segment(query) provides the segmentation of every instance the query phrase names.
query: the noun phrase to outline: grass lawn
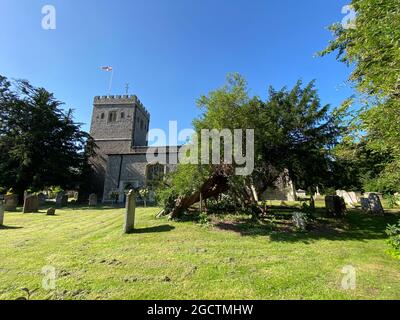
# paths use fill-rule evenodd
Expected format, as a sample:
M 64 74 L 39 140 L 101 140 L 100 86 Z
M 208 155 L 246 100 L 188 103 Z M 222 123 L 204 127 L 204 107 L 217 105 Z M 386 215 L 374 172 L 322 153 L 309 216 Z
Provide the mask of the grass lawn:
M 51 217 L 40 214 L 5 213 L 5 227 L 0 229 L 0 299 L 15 299 L 25 295 L 21 288 L 38 289 L 30 299 L 400 299 L 400 262 L 385 253 L 388 248 L 384 231 L 387 223 L 396 221 L 400 216 L 371 217 L 355 211 L 350 214 L 343 223 L 324 222 L 316 229 L 307 233 L 287 232 L 284 223 L 279 231 L 279 223 L 253 223 L 245 217 L 226 216 L 213 218 L 213 224 L 204 226 L 191 222 L 171 222 L 165 219 L 155 219 L 158 208 L 137 209 L 136 220 L 137 231 L 129 235 L 122 235 L 123 209 L 103 208 L 94 209 L 82 208 L 58 210 L 57 216 Z M 353 265 L 357 271 L 357 290 L 342 290 L 342 267 Z M 56 290 L 46 292 L 41 285 L 43 277 L 42 270 L 43 266 L 54 266 L 57 271 Z

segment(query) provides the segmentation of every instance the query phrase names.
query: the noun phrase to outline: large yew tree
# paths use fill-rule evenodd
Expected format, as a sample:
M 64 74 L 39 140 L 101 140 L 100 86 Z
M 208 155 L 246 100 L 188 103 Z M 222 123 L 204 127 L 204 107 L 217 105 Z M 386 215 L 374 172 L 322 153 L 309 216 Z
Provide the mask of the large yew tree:
M 11 82 L 4 77 L 0 76 L 0 187 L 7 190 L 12 188 L 14 192 L 22 195 L 25 190 L 39 191 L 51 186 L 60 186 L 66 188 L 77 188 L 82 181 L 82 173 L 87 172 L 87 159 L 94 149 L 89 135 L 82 130 L 80 124 L 74 123 L 72 110 L 65 111 L 61 108 L 62 103 L 55 99 L 54 95 L 43 88 L 36 88 L 26 81 L 17 81 Z

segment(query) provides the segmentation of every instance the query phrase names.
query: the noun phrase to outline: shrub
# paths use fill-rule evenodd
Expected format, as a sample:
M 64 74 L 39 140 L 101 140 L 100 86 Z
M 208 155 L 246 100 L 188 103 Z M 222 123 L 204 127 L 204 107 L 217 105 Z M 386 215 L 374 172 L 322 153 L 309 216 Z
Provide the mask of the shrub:
M 388 243 L 391 247 L 392 248 L 390 252 L 393 256 L 400 258 L 400 220 L 397 225 L 389 225 L 387 228 L 386 232 L 389 237 Z
M 400 202 L 400 196 L 398 195 L 393 195 L 389 194 L 385 196 L 386 201 L 387 200 L 388 206 L 391 210 L 392 209 L 396 207 L 397 207 Z
M 119 192 L 115 191 L 111 191 L 109 194 L 109 197 L 113 202 L 115 204 L 118 202 L 119 198 Z
M 200 213 L 198 217 L 198 223 L 203 226 L 208 226 L 210 224 L 210 220 L 208 215 L 207 214 L 207 213 L 202 212 L 204 213 Z
M 147 199 L 149 195 L 150 192 L 148 188 L 143 188 L 139 190 L 139 194 L 144 203 L 144 206 L 147 207 Z

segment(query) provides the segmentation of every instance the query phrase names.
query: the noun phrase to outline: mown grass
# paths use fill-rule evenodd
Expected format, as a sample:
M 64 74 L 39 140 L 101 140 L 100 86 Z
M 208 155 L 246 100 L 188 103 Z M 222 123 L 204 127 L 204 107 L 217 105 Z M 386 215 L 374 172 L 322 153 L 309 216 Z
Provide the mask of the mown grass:
M 213 225 L 204 226 L 191 222 L 172 222 L 165 219 L 155 219 L 158 208 L 138 209 L 136 216 L 136 232 L 129 235 L 122 235 L 123 209 L 101 208 L 80 208 L 57 210 L 57 216 L 50 217 L 40 214 L 5 213 L 5 227 L 0 229 L 0 299 L 14 299 L 26 295 L 21 289 L 37 290 L 30 299 L 400 299 L 400 262 L 386 254 L 387 246 L 384 230 L 388 222 L 394 222 L 398 216 L 380 217 L 367 216 L 355 211 L 342 222 L 335 224 L 327 220 L 321 220 L 321 227 L 306 233 L 298 233 L 281 230 L 272 223 L 252 222 L 248 216 L 213 217 Z M 343 266 L 353 265 L 357 271 L 357 290 L 344 290 L 341 286 Z M 40 272 L 44 266 L 54 266 L 57 271 L 56 289 L 48 292 L 41 287 L 44 275 Z

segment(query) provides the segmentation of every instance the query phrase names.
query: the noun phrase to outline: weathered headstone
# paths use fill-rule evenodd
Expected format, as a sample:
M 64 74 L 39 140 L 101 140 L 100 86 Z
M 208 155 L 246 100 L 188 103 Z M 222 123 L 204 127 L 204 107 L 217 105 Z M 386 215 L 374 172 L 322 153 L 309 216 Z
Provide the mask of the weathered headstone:
M 16 211 L 16 210 L 18 203 L 18 195 L 17 195 L 11 194 L 13 195 L 5 195 L 4 198 L 4 207 L 5 211 Z
M 136 198 L 134 190 L 130 190 L 127 195 L 126 200 L 126 206 L 125 210 L 124 223 L 123 230 L 125 234 L 129 234 L 134 228 L 135 213 L 136 205 Z
M 355 205 L 359 203 L 359 198 L 356 193 L 357 192 L 348 192 L 350 198 L 354 206 Z
M 350 206 L 351 208 L 355 208 L 357 203 L 357 202 L 356 198 L 355 193 L 350 194 L 352 193 L 342 190 L 338 190 L 337 192 L 337 196 L 342 197 L 344 200 L 346 205 Z
M 370 203 L 369 199 L 365 198 L 361 198 L 361 202 L 362 210 L 367 213 L 369 213 L 371 210 Z
M 4 211 L 5 211 L 4 209 L 3 200 L 0 200 L 0 226 L 3 226 L 4 220 Z
M 43 193 L 39 193 L 38 195 L 39 203 L 40 205 L 44 205 L 46 204 L 47 196 Z
M 384 200 L 383 194 L 382 193 L 374 192 L 366 192 L 365 194 L 364 192 L 364 197 L 367 198 L 369 198 L 370 195 L 373 194 L 378 196 L 381 202 Z
M 61 205 L 62 207 L 66 207 L 68 204 L 68 195 L 64 195 L 62 198 Z
M 58 194 L 57 192 L 56 199 L 56 206 L 61 207 L 62 205 L 63 198 L 65 194 L 64 192 L 59 192 Z
M 382 205 L 380 197 L 379 198 L 378 194 L 372 193 L 370 193 L 368 198 L 372 214 L 381 215 L 385 214 L 384 213 L 384 210 Z
M 23 213 L 37 213 L 39 210 L 39 200 L 38 196 L 34 195 L 27 195 L 25 197 L 23 209 Z
M 297 190 L 296 194 L 298 198 L 304 199 L 307 198 L 307 195 L 305 190 Z
M 97 195 L 95 194 L 91 194 L 89 197 L 89 206 L 97 206 L 98 202 Z
M 49 216 L 54 216 L 56 211 L 56 209 L 54 208 L 49 208 L 47 211 L 46 215 Z
M 343 198 L 336 195 L 337 196 L 326 196 L 325 198 L 326 210 L 328 215 L 334 217 L 342 217 L 345 215 L 346 211 L 346 205 Z
M 65 194 L 65 192 L 59 192 L 56 197 L 56 206 L 60 207 L 64 207 L 68 205 L 68 195 Z

